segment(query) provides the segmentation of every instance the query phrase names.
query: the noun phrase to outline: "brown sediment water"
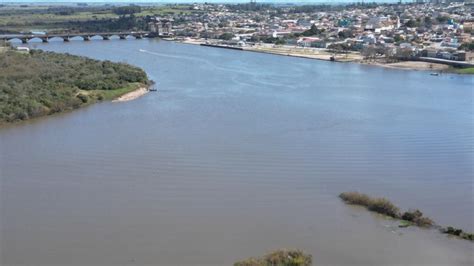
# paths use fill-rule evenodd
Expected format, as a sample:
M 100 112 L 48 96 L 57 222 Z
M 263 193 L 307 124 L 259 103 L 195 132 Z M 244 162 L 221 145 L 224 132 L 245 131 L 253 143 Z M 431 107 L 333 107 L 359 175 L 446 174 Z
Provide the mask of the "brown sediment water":
M 398 222 L 343 203 L 337 196 L 342 191 L 362 191 L 376 197 L 386 197 L 402 209 L 418 208 L 438 223 L 473 231 L 474 198 L 473 193 L 473 77 L 450 74 L 433 77 L 425 72 L 388 69 L 357 64 L 333 64 L 329 62 L 210 48 L 144 39 L 129 41 L 54 42 L 34 44 L 42 49 L 128 63 L 144 68 L 160 89 L 160 93 L 147 95 L 125 104 L 101 103 L 79 110 L 0 129 L 0 265 L 207 265 L 230 265 L 240 259 L 259 255 L 278 248 L 299 248 L 311 254 L 316 265 L 473 265 L 472 243 L 450 238 L 435 231 L 412 227 L 398 229 Z

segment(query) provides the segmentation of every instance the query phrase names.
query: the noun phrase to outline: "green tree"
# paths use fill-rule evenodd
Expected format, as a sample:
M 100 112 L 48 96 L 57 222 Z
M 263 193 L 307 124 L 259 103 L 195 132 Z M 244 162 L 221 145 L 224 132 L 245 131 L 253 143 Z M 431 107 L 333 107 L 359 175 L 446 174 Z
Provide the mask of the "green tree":
M 474 42 L 469 42 L 471 43 L 464 43 L 460 45 L 458 49 L 460 50 L 473 51 L 474 51 Z
M 303 36 L 313 36 L 321 34 L 324 30 L 322 30 L 318 29 L 316 25 L 314 24 L 313 24 L 310 29 L 303 32 Z
M 231 40 L 234 36 L 234 34 L 229 32 L 228 32 L 221 34 L 219 37 L 219 39 L 226 40 Z
M 141 7 L 136 5 L 131 5 L 127 6 L 115 7 L 113 10 L 114 13 L 118 15 L 129 15 L 142 12 L 141 11 Z

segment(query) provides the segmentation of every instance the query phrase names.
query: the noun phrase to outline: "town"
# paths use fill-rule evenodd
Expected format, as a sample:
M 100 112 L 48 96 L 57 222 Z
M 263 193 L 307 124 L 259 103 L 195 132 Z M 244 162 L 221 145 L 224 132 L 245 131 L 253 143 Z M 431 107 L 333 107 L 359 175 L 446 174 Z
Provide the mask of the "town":
M 474 1 L 416 1 L 416 3 L 381 4 L 315 5 L 299 6 L 291 5 L 276 5 L 260 4 L 252 0 L 250 3 L 229 5 L 217 4 L 195 4 L 190 7 L 192 12 L 185 14 L 178 14 L 153 17 L 149 24 L 149 29 L 161 36 L 189 43 L 230 47 L 239 47 L 243 49 L 329 60 L 354 61 L 382 60 L 389 62 L 396 60 L 424 60 L 428 62 L 450 64 L 456 66 L 471 66 L 474 62 L 474 43 L 472 38 L 474 17 Z
M 184 43 L 257 52 L 341 62 L 356 62 L 390 67 L 441 71 L 449 69 L 459 73 L 474 73 L 474 43 L 473 39 L 474 11 L 474 0 L 420 0 L 391 3 L 313 4 L 309 5 L 260 3 L 256 0 L 251 0 L 245 3 L 221 4 L 202 3 L 186 4 L 118 4 L 110 5 L 81 3 L 77 4 L 46 6 L 22 5 L 18 6 L 0 5 L 0 39 L 0 43 L 17 39 L 24 43 L 36 38 L 44 42 L 57 38 L 68 41 L 77 37 L 87 41 L 94 38 L 102 39 L 155 37 Z M 40 28 L 45 30 L 39 33 L 32 30 Z

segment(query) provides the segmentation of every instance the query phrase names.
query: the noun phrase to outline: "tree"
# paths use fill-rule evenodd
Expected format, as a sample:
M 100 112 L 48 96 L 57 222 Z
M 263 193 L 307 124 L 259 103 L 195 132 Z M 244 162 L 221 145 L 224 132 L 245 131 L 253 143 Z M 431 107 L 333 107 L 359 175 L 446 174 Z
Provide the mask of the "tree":
M 353 33 L 349 30 L 345 30 L 338 32 L 338 37 L 342 39 L 344 39 L 353 37 Z
M 219 37 L 219 39 L 227 40 L 231 40 L 234 36 L 234 34 L 229 32 L 228 32 L 221 34 Z
M 449 19 L 449 17 L 447 16 L 439 16 L 436 18 L 439 23 L 446 23 Z
M 460 46 L 459 47 L 458 49 L 460 50 L 473 51 L 474 51 L 474 42 L 469 42 L 471 43 L 464 43 Z
M 416 20 L 411 19 L 405 23 L 405 26 L 411 28 L 413 28 L 417 26 L 417 24 Z
M 113 12 L 118 15 L 129 15 L 142 12 L 141 11 L 141 6 L 132 5 L 128 6 L 114 7 Z
M 424 19 L 424 23 L 425 25 L 430 27 L 432 24 L 432 20 L 430 16 L 426 16 Z
M 286 44 L 286 41 L 283 39 L 278 38 L 275 42 L 276 45 L 282 45 Z
M 394 40 L 397 44 L 398 43 L 404 40 L 400 35 L 396 35 L 394 36 Z
M 302 35 L 305 36 L 313 36 L 321 34 L 324 30 L 319 30 L 315 24 L 313 24 L 309 30 L 304 31 Z

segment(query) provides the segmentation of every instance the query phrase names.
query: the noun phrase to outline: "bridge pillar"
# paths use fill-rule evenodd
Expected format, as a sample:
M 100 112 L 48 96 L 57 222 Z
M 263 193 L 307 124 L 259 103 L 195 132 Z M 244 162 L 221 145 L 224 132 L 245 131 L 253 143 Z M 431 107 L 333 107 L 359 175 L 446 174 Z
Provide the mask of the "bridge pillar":
M 22 38 L 21 40 L 23 44 L 29 43 L 28 42 L 28 38 Z
M 45 37 L 41 38 L 41 39 L 43 43 L 47 43 L 48 41 L 48 37 Z
M 134 36 L 136 37 L 134 38 L 138 39 L 142 39 L 144 37 L 140 34 L 138 34 Z
M 125 40 L 127 36 L 128 35 L 119 35 L 119 37 L 121 40 Z
M 90 36 L 86 35 L 87 36 L 82 36 L 84 41 L 90 41 Z
M 110 36 L 108 35 L 103 35 L 102 38 L 103 36 L 103 40 L 110 40 Z
M 65 42 L 69 42 L 70 40 L 69 36 L 65 36 L 64 38 L 63 36 L 63 41 Z

